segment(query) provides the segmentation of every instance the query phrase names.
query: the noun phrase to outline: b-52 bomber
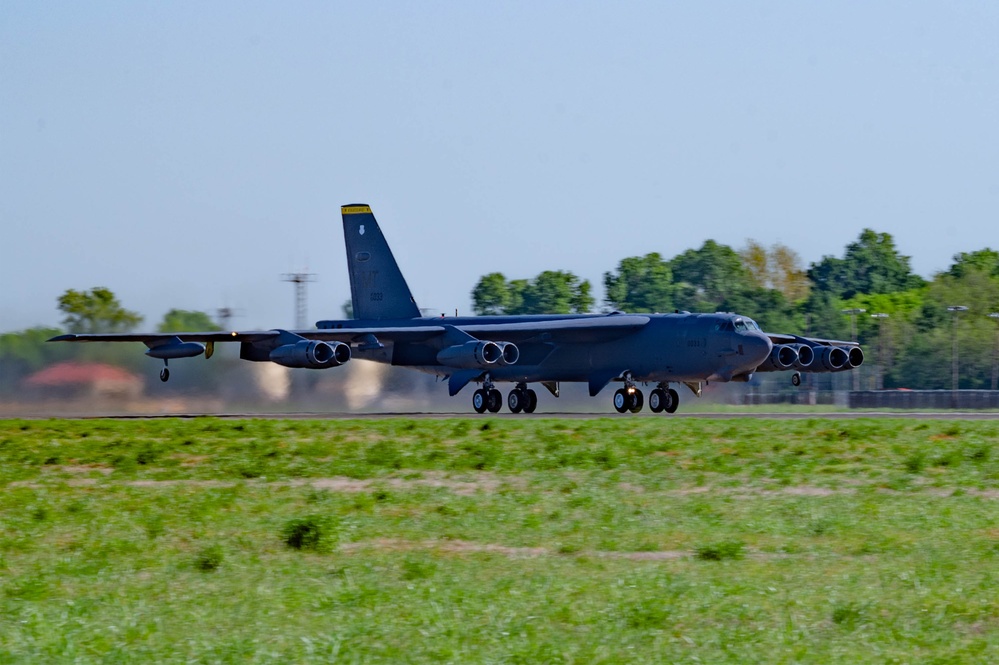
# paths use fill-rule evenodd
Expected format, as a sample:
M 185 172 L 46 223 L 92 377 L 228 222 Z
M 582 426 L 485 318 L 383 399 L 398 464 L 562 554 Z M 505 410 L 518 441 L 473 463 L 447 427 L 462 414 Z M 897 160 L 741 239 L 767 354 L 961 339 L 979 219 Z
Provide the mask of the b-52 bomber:
M 620 413 L 642 411 L 645 400 L 641 385 L 655 384 L 647 399 L 651 412 L 675 413 L 680 397 L 673 385 L 686 386 L 699 397 L 706 382 L 748 382 L 756 372 L 793 371 L 792 384 L 800 385 L 802 372 L 840 372 L 862 365 L 864 353 L 856 343 L 763 332 L 751 318 L 731 313 L 695 313 L 551 315 L 423 317 L 369 205 L 353 204 L 341 207 L 354 320 L 319 320 L 315 329 L 233 332 L 66 334 L 49 341 L 142 342 L 148 349 L 145 354 L 165 362 L 159 378 L 169 380 L 168 360 L 199 356 L 211 357 L 217 342 L 239 342 L 241 360 L 276 363 L 290 368 L 329 369 L 356 358 L 424 371 L 446 380 L 452 397 L 472 382 L 479 385 L 471 397 L 475 412 L 499 412 L 504 402 L 497 383 L 513 383 L 505 402 L 512 413 L 534 413 L 539 399 L 529 384 L 540 384 L 557 398 L 561 382 L 585 382 L 594 397 L 612 382 L 622 384 L 613 394 L 613 407 Z

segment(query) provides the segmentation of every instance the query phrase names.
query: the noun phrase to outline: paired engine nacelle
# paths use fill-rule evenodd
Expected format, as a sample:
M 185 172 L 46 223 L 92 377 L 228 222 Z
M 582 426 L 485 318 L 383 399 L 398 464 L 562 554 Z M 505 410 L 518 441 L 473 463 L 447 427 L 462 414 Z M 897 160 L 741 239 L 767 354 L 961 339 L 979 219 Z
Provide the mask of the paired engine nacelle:
M 798 362 L 799 356 L 797 348 L 792 345 L 774 345 L 769 356 L 757 370 L 761 372 L 778 371 L 784 371 L 792 368 Z
M 269 359 L 277 364 L 291 368 L 323 369 L 342 365 L 351 359 L 351 353 L 349 345 L 337 342 L 328 342 L 304 339 L 297 342 L 280 346 L 270 351 Z
M 497 365 L 506 365 L 515 364 L 519 359 L 519 349 L 515 344 L 507 342 L 477 341 L 468 341 L 468 342 L 444 348 L 436 355 L 437 363 L 451 367 L 470 369 L 480 368 L 484 369 Z
M 793 369 L 804 372 L 820 373 L 844 371 L 858 367 L 864 362 L 864 354 L 860 347 L 810 346 L 806 344 L 781 344 L 773 347 L 769 356 L 757 370 L 761 372 L 780 371 Z

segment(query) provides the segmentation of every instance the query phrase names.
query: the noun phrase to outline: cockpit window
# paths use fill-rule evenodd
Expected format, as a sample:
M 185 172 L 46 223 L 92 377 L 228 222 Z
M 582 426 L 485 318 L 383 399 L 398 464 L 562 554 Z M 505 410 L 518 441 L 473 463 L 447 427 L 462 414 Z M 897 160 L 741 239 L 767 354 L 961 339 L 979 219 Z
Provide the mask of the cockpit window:
M 745 322 L 741 319 L 736 319 L 734 323 L 735 330 L 740 332 L 748 330 Z
M 752 330 L 761 331 L 760 327 L 755 321 L 750 319 L 746 319 L 746 323 L 748 327 L 748 329 Z

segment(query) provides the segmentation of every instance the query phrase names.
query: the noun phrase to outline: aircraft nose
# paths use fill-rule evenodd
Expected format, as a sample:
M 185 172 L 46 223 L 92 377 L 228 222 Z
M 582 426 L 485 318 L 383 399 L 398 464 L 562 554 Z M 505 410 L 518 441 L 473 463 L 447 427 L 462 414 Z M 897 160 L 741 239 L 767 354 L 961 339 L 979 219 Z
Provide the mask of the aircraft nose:
M 769 356 L 773 345 L 769 337 L 761 333 L 746 334 L 743 344 L 744 351 L 747 361 L 754 363 L 754 366 L 758 366 Z

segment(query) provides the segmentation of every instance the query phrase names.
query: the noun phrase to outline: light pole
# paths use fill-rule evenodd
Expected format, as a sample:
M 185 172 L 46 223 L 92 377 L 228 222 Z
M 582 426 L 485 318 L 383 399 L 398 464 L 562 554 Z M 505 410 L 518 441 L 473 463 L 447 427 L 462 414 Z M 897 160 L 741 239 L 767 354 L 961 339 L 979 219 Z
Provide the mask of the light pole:
M 947 310 L 953 314 L 953 322 L 952 363 L 952 408 L 957 408 L 959 377 L 958 333 L 959 313 L 969 310 L 967 306 L 948 306 Z
M 885 320 L 889 318 L 888 313 L 876 313 L 871 315 L 872 318 L 878 319 L 879 328 L 878 335 L 878 352 L 877 375 L 875 385 L 875 390 L 883 390 L 884 386 L 885 353 L 884 334 L 884 328 Z
M 993 391 L 997 390 L 997 385 L 999 385 L 999 325 L 997 325 L 996 334 L 996 338 L 993 355 L 993 363 L 991 385 L 991 390 Z M 999 312 L 995 312 L 987 315 L 999 324 Z
M 853 308 L 851 309 L 840 310 L 843 314 L 851 315 L 851 322 L 852 340 L 855 344 L 857 341 L 857 331 L 856 316 L 866 312 L 866 310 L 862 308 Z M 859 391 L 860 387 L 860 377 L 858 371 L 853 371 L 853 391 Z

